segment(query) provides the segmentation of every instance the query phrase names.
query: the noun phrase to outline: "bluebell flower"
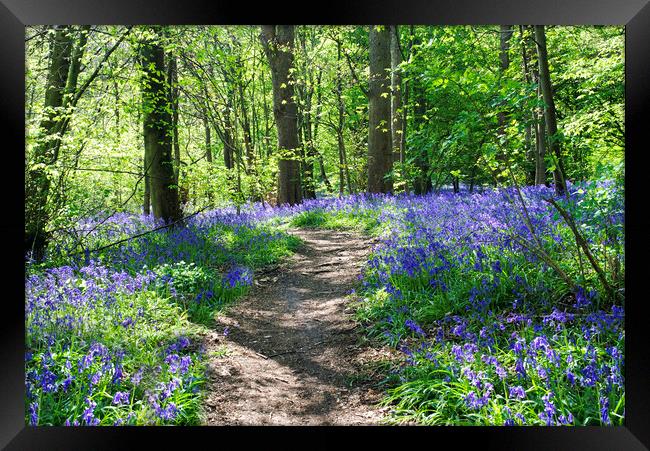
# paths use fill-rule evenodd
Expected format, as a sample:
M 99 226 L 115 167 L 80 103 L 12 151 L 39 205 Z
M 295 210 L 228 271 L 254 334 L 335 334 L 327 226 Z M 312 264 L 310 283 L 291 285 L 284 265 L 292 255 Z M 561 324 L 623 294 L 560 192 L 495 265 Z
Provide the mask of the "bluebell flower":
M 143 368 L 140 368 L 137 372 L 133 374 L 131 378 L 131 382 L 136 386 L 138 386 L 140 383 L 142 379 L 143 375 Z
M 405 326 L 411 330 L 419 335 L 424 336 L 426 335 L 423 329 L 416 323 L 412 320 L 408 318 L 405 322 Z
M 601 411 L 600 409 L 601 417 L 601 423 L 605 425 L 611 425 L 611 422 L 609 414 L 609 399 L 606 397 L 601 397 L 600 400 Z
M 509 396 L 516 399 L 524 399 L 526 396 L 525 390 L 520 386 L 514 386 L 509 388 Z
M 101 374 L 100 372 L 96 372 L 92 374 L 90 380 L 91 385 L 97 385 L 99 382 L 101 378 Z
M 64 392 L 68 392 L 67 391 L 70 386 L 72 382 L 72 378 L 73 377 L 69 376 L 62 382 L 61 386 Z
M 86 402 L 88 406 L 84 411 L 82 415 L 82 419 L 86 425 L 99 425 L 99 419 L 95 418 L 94 414 L 94 410 L 97 404 L 89 398 L 87 397 Z
M 38 423 L 38 410 L 39 406 L 38 402 L 32 402 L 29 407 L 29 424 L 35 427 Z
M 116 405 L 124 404 L 128 404 L 129 402 L 129 396 L 130 396 L 128 392 L 121 392 L 117 391 L 114 396 L 112 403 Z
M 467 394 L 464 399 L 466 406 L 474 410 L 478 410 L 487 405 L 488 401 L 485 397 L 480 397 L 473 391 Z
M 527 375 L 523 360 L 519 359 L 518 358 L 515 365 L 515 369 L 517 373 L 519 378 L 525 378 Z
M 40 382 L 41 388 L 44 393 L 55 392 L 57 388 L 56 387 L 56 374 L 52 372 L 49 368 L 45 367 L 41 375 Z
M 566 373 L 567 380 L 573 385 L 575 384 L 575 375 L 569 370 L 567 370 Z

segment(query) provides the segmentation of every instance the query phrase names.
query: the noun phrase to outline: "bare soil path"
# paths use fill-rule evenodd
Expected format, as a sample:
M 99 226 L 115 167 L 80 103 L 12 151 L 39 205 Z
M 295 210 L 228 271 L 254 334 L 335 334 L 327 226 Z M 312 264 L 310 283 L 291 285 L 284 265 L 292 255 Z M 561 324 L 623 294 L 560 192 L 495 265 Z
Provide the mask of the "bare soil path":
M 357 377 L 358 373 L 367 361 L 377 358 L 378 351 L 362 344 L 360 327 L 356 327 L 351 314 L 346 309 L 346 296 L 357 283 L 361 268 L 372 246 L 372 239 L 346 232 L 306 229 L 293 229 L 289 232 L 301 238 L 305 244 L 294 255 L 275 270 L 260 276 L 250 293 L 217 319 L 215 330 L 205 341 L 208 357 L 208 395 L 204 401 L 203 416 L 205 425 L 345 425 L 378 424 L 384 410 L 375 407 L 381 396 L 367 379 Z M 222 333 L 228 327 L 227 337 Z

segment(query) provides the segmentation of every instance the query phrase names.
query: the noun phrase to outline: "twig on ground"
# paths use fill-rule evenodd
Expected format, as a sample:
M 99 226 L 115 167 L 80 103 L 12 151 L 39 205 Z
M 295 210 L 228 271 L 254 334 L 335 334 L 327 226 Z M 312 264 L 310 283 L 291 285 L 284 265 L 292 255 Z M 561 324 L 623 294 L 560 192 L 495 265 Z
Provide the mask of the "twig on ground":
M 89 254 L 115 246 L 115 245 L 123 243 L 159 230 L 171 227 L 184 221 L 208 209 L 211 206 L 207 206 L 189 215 L 172 222 L 149 230 L 114 242 L 107 245 L 96 248 L 88 251 Z M 68 254 L 71 256 L 78 255 L 84 252 L 77 252 L 76 253 Z

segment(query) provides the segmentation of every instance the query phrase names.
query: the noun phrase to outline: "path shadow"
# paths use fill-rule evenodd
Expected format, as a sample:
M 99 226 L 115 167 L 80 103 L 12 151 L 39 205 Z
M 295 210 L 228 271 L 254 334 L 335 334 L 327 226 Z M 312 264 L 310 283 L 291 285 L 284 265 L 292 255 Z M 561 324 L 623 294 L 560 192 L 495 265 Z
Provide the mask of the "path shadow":
M 354 328 L 355 324 L 343 311 L 344 297 L 357 283 L 356 273 L 364 259 L 358 255 L 350 258 L 350 252 L 367 252 L 370 246 L 363 246 L 358 239 L 349 247 L 325 238 L 333 236 L 326 232 L 317 234 L 318 240 L 326 243 L 324 252 L 321 244 L 316 248 L 313 243 L 303 242 L 291 263 L 272 285 L 255 288 L 226 315 L 228 323 L 238 324 L 230 328 L 227 340 L 251 351 L 262 359 L 272 362 L 290 371 L 300 383 L 299 394 L 308 397 L 292 415 L 315 416 L 326 417 L 337 408 L 337 398 L 355 388 L 349 384 L 358 370 L 353 363 L 354 354 L 358 352 L 359 338 Z M 244 371 L 228 376 L 227 386 L 232 390 L 232 394 L 244 392 L 251 402 L 264 402 L 263 396 L 252 392 L 276 383 L 277 377 L 252 376 Z M 333 261 L 337 253 L 347 253 L 344 262 Z M 256 389 L 250 388 L 253 380 Z M 319 270 L 330 266 L 331 270 Z

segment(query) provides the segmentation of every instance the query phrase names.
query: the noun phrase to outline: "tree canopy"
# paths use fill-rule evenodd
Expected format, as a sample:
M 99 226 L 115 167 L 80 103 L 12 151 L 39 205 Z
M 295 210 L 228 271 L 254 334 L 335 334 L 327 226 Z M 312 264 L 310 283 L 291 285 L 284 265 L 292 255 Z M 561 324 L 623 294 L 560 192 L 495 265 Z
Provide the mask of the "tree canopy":
M 301 26 L 283 27 L 226 26 L 134 27 L 112 26 L 26 27 L 26 149 L 27 248 L 41 247 L 81 217 L 110 215 L 116 211 L 151 212 L 172 221 L 205 207 L 249 202 L 296 203 L 302 199 L 367 191 L 425 192 L 464 185 L 471 191 L 501 184 L 557 184 L 558 176 L 574 181 L 590 179 L 602 166 L 622 163 L 624 142 L 623 31 L 622 27 L 572 26 L 531 27 L 527 26 Z M 160 149 L 169 161 L 148 167 L 145 148 L 148 142 L 165 142 Z M 155 119 L 158 138 L 144 131 L 154 103 L 160 112 Z M 148 44 L 158 50 L 158 64 L 142 52 Z M 382 66 L 377 78 L 369 71 L 374 59 Z M 165 202 L 178 205 L 160 206 L 162 188 Z M 377 117 L 373 105 L 384 105 Z

